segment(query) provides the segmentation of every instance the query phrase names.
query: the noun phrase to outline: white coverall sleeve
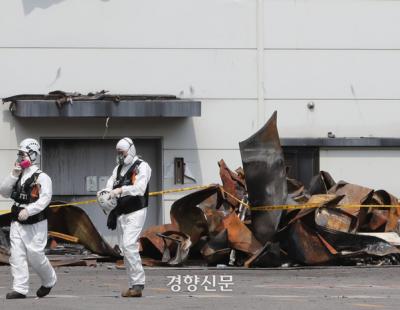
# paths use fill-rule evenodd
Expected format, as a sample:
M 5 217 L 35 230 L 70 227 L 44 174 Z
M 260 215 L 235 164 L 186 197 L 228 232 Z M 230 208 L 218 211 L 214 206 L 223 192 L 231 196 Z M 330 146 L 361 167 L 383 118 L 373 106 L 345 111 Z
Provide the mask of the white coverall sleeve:
M 139 170 L 137 175 L 136 176 L 135 183 L 132 185 L 123 186 L 121 187 L 122 191 L 121 197 L 128 196 L 142 196 L 145 194 L 147 186 L 150 180 L 151 174 L 151 169 L 149 165 L 145 162 L 143 162 L 139 165 L 138 170 Z
M 106 188 L 104 189 L 111 190 L 113 189 L 113 185 L 116 179 L 117 172 L 118 168 L 118 166 L 116 166 L 113 171 L 112 175 L 111 176 L 108 180 L 106 184 Z
M 10 174 L 9 176 L 5 177 L 2 181 L 0 185 L 0 195 L 1 195 L 5 198 L 9 198 L 11 194 L 13 188 L 15 184 L 18 180 L 18 178 Z
M 51 201 L 52 197 L 52 182 L 49 176 L 44 173 L 41 173 L 38 177 L 37 182 L 40 186 L 39 193 L 39 199 L 36 201 L 27 205 L 21 205 L 21 207 L 25 207 L 27 209 L 29 216 L 31 216 L 37 214 L 42 211 L 48 206 Z

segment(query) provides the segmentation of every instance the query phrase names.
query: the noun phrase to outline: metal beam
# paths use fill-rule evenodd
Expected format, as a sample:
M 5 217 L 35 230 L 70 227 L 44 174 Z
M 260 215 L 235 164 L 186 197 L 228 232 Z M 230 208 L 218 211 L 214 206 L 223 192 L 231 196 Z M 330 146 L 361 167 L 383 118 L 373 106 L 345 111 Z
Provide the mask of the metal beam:
M 285 146 L 306 147 L 400 147 L 400 138 L 395 138 L 361 137 L 359 138 L 281 138 L 281 145 L 285 147 Z
M 82 118 L 89 117 L 117 117 L 121 118 L 140 117 L 188 117 L 201 116 L 201 102 L 197 101 L 177 99 L 175 100 L 122 100 L 118 102 L 104 100 L 79 100 L 65 103 L 60 107 L 57 105 L 55 100 L 16 100 L 13 104 L 12 111 L 14 116 L 24 118 L 45 118 L 54 117 L 73 118 L 78 117 Z

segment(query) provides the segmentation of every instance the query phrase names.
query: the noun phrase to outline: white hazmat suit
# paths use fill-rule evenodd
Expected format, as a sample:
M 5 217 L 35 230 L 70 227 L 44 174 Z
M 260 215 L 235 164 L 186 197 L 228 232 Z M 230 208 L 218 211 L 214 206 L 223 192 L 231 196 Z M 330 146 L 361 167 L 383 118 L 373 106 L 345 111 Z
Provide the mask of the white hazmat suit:
M 146 217 L 147 207 L 127 214 L 118 215 L 117 226 L 118 242 L 124 256 L 124 261 L 129 279 L 129 288 L 139 285 L 144 286 L 145 282 L 145 274 L 141 262 L 139 251 L 138 239 L 143 227 Z M 151 167 L 143 160 L 138 167 L 133 185 L 125 185 L 120 188 L 120 197 L 131 196 L 144 196 L 151 176 Z M 138 157 L 132 140 L 128 138 L 121 139 L 116 147 L 118 151 L 124 151 L 128 154 L 124 157 L 120 175 L 124 176 L 132 165 L 139 159 Z M 117 177 L 118 169 L 119 165 L 117 165 L 107 183 L 106 190 L 112 190 Z
M 12 221 L 10 229 L 11 255 L 10 260 L 11 270 L 13 278 L 13 291 L 23 295 L 27 295 L 29 288 L 29 277 L 28 262 L 41 279 L 42 285 L 46 288 L 52 288 L 55 284 L 57 280 L 56 274 L 45 255 L 44 250 L 47 243 L 48 229 L 47 219 L 33 224 L 22 224 L 17 221 Z M 44 210 L 50 203 L 52 196 L 52 183 L 49 176 L 41 172 L 36 181 L 39 186 L 39 197 L 35 202 L 18 206 L 27 209 L 27 215 L 32 216 L 37 214 Z M 5 197 L 9 198 L 18 179 L 15 175 L 11 174 L 4 179 L 0 185 L 0 194 Z M 40 169 L 34 163 L 27 168 L 22 170 L 21 183 L 22 184 Z

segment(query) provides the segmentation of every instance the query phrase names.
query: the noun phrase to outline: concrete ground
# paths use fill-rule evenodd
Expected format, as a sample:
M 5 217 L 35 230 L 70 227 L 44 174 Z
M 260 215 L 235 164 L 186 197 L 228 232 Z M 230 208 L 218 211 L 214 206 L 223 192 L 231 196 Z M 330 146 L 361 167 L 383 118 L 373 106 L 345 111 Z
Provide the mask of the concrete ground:
M 51 295 L 42 299 L 35 299 L 35 291 L 41 285 L 36 274 L 31 274 L 31 292 L 26 300 L 6 300 L 5 295 L 9 289 L 11 278 L 9 266 L 0 266 L 0 309 L 10 310 L 17 309 L 41 310 L 68 309 L 107 309 L 112 310 L 135 309 L 244 309 L 280 309 L 291 310 L 308 309 L 400 309 L 400 267 L 361 268 L 343 267 L 293 269 L 289 268 L 264 269 L 192 268 L 188 269 L 156 268 L 146 268 L 147 283 L 143 298 L 120 298 L 120 290 L 125 286 L 126 280 L 125 270 L 116 270 L 112 264 L 104 264 L 97 267 L 65 267 L 56 269 L 59 280 Z M 188 282 L 197 280 L 197 285 L 193 282 L 191 287 L 182 282 L 180 286 L 173 286 L 173 292 L 171 286 L 176 284 L 179 274 L 182 280 Z M 232 289 L 232 291 L 223 291 L 222 289 Z M 206 287 L 214 291 L 205 291 Z M 211 282 L 202 284 L 207 280 Z M 216 282 L 214 287 L 213 278 Z M 171 280 L 175 281 L 168 285 Z M 224 281 L 225 285 L 220 284 Z

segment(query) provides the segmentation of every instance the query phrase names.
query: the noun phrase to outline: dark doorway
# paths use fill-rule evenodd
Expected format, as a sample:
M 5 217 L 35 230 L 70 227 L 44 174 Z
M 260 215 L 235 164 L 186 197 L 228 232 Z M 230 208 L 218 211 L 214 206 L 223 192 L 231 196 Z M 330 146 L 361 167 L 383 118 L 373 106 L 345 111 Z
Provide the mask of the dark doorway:
M 106 182 L 116 165 L 116 159 L 115 145 L 119 139 L 81 139 L 42 139 L 42 169 L 52 178 L 53 186 L 53 200 L 60 200 L 69 202 L 89 199 L 93 199 L 99 189 L 104 188 Z M 137 152 L 145 161 L 147 161 L 152 169 L 152 175 L 150 183 L 150 191 L 157 191 L 161 189 L 161 139 L 134 139 Z M 112 243 L 116 242 L 115 234 L 107 229 L 106 225 L 106 218 L 100 208 L 95 204 L 82 206 L 93 222 L 101 234 Z M 159 197 L 150 197 L 146 220 L 145 227 L 161 224 L 162 220 L 161 198 Z
M 315 147 L 283 147 L 284 155 L 285 159 L 285 163 L 288 169 L 288 177 L 296 179 L 302 182 L 305 187 L 308 188 L 310 184 L 312 177 L 319 172 L 319 148 Z

